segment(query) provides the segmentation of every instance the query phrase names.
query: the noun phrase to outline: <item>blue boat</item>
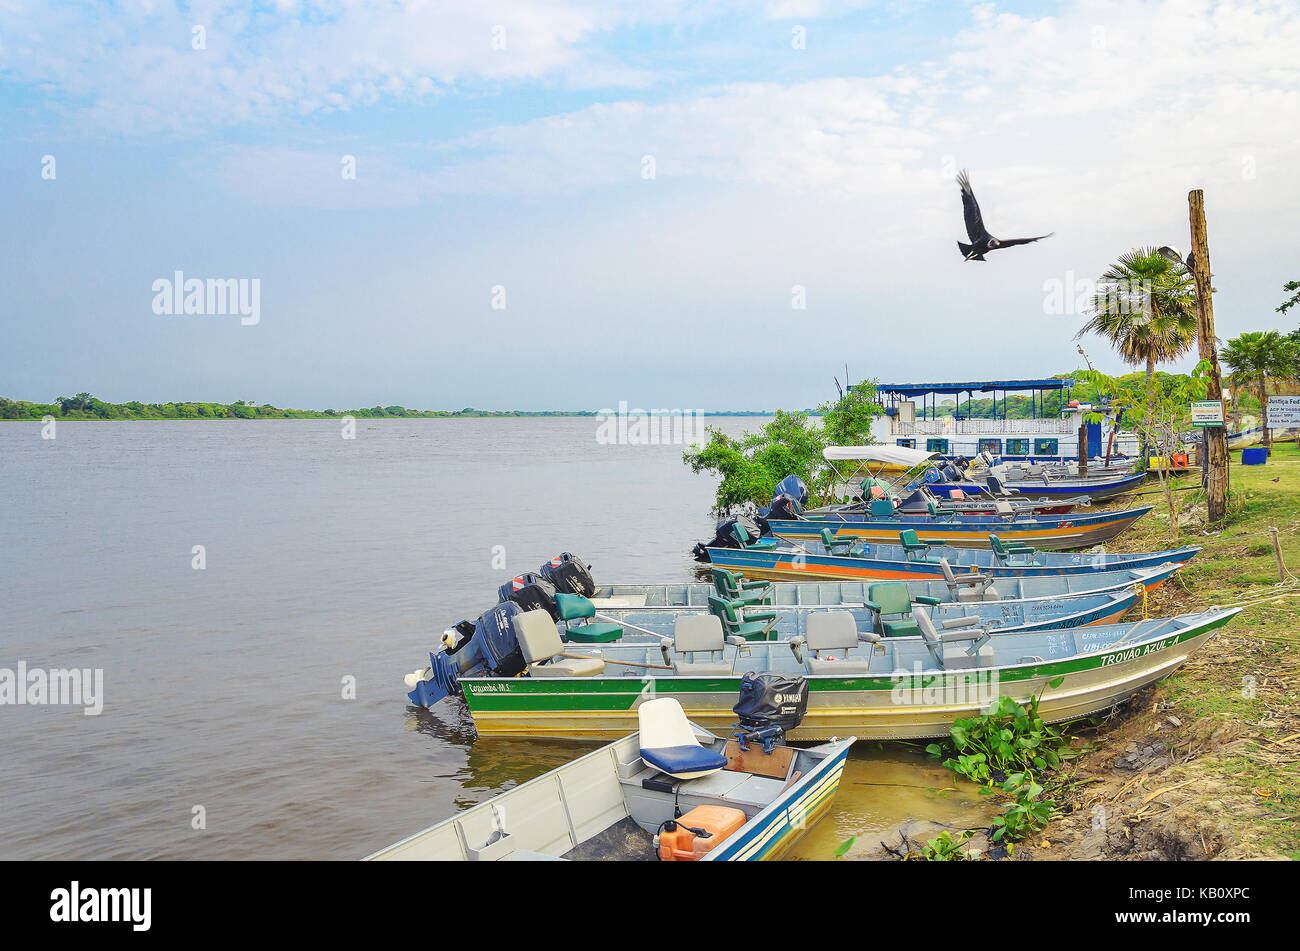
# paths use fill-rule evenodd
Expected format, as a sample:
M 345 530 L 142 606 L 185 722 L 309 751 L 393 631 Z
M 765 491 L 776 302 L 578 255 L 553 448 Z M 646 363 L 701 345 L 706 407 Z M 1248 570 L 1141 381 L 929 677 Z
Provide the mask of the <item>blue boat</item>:
M 1151 568 L 1170 562 L 1187 563 L 1202 549 L 1193 547 L 1147 553 L 1039 552 L 1001 556 L 990 549 L 968 549 L 926 545 L 924 554 L 910 552 L 900 545 L 873 545 L 856 547 L 851 553 L 831 554 L 819 541 L 799 545 L 789 544 L 747 548 L 705 547 L 708 559 L 713 565 L 744 574 L 747 578 L 780 581 L 852 580 L 944 580 L 943 561 L 947 561 L 951 571 L 977 571 L 999 577 L 1036 577 Z

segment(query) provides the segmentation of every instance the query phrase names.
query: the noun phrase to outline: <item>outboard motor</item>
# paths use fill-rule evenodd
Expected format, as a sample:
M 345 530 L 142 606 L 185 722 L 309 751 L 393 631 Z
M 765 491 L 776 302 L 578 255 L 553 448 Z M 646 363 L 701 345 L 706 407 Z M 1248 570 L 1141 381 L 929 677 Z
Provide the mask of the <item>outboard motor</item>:
M 754 520 L 742 515 L 725 517 L 718 521 L 714 538 L 707 543 L 699 543 L 692 549 L 696 560 L 708 562 L 707 547 L 713 547 L 739 549 L 741 545 L 732 529 L 739 523 L 751 538 L 756 540 L 766 533 L 766 527 L 761 527 Z
M 774 498 L 786 495 L 793 497 L 801 506 L 807 506 L 809 495 L 807 487 L 803 480 L 796 476 L 790 475 L 781 480 L 775 487 L 773 494 Z
M 955 465 L 949 463 L 942 468 L 942 473 L 946 481 L 951 482 L 957 482 L 962 480 L 961 473 Z
M 517 604 L 525 611 L 539 609 L 547 611 L 553 619 L 559 620 L 556 599 L 556 587 L 540 575 L 532 572 L 527 572 L 503 584 L 498 590 L 498 601 L 511 601 Z
M 789 520 L 797 520 L 802 516 L 803 506 L 798 499 L 789 494 L 781 494 L 773 498 L 770 508 L 766 515 L 766 519 Z
M 512 677 L 524 670 L 527 665 L 515 636 L 512 619 L 524 610 L 512 601 L 504 601 L 482 615 L 474 622 L 463 621 L 444 632 L 441 649 L 430 654 L 430 668 L 407 675 L 406 683 L 411 689 L 407 696 L 413 704 L 428 708 L 447 696 L 460 694 L 459 676 L 472 670 L 485 668 L 496 676 Z
M 557 592 L 577 594 L 589 598 L 595 593 L 596 587 L 589 565 L 570 553 L 564 552 L 541 566 L 539 570 L 541 576 L 552 585 Z
M 799 725 L 806 714 L 809 690 L 807 678 L 770 672 L 760 673 L 748 672 L 742 678 L 738 701 L 732 709 L 739 719 L 733 728 L 733 734 L 742 750 L 748 750 L 748 741 L 761 743 L 766 753 L 770 754 L 786 733 Z

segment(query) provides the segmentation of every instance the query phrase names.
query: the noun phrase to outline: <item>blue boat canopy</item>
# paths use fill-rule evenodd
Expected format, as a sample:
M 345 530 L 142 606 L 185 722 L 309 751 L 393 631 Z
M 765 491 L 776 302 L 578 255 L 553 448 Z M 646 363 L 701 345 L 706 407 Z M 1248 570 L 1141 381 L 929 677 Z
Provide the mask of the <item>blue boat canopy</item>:
M 952 394 L 1003 391 L 1033 391 L 1068 390 L 1076 386 L 1076 381 L 1069 378 L 1060 379 L 1049 378 L 1042 379 L 923 383 L 905 384 L 877 384 L 875 388 L 877 392 L 903 396 L 913 396 L 925 394 Z

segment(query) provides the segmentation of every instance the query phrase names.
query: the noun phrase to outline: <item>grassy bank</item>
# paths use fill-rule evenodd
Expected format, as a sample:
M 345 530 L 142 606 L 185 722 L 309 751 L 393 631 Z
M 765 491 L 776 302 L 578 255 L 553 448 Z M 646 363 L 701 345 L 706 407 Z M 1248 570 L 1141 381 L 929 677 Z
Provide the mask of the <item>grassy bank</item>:
M 1092 750 L 1072 764 L 1076 791 L 1066 799 L 1066 813 L 1017 856 L 1027 858 L 1181 858 L 1300 857 L 1300 688 L 1300 581 L 1290 573 L 1300 574 L 1300 448 L 1286 443 L 1277 447 L 1266 466 L 1242 467 L 1232 455 L 1230 521 L 1213 531 L 1207 526 L 1198 472 L 1177 479 L 1174 514 L 1160 494 L 1122 501 L 1118 505 L 1155 504 L 1155 511 L 1108 548 L 1118 551 L 1156 550 L 1182 544 L 1202 545 L 1203 551 L 1169 583 L 1151 595 L 1145 610 L 1153 616 L 1195 611 L 1213 605 L 1245 605 L 1243 612 L 1177 674 L 1137 697 L 1100 727 L 1079 734 Z M 1277 527 L 1283 566 L 1281 572 L 1269 529 Z M 1153 478 L 1147 490 L 1159 490 Z

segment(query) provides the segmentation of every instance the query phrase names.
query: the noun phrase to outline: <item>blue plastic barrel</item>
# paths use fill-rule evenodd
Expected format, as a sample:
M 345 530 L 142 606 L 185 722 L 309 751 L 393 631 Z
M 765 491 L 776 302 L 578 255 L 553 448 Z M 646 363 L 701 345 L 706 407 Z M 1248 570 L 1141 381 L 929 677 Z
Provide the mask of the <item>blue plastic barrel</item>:
M 1266 463 L 1268 453 L 1266 448 L 1262 446 L 1250 447 L 1242 449 L 1241 462 L 1242 465 L 1262 465 Z

